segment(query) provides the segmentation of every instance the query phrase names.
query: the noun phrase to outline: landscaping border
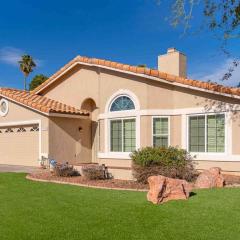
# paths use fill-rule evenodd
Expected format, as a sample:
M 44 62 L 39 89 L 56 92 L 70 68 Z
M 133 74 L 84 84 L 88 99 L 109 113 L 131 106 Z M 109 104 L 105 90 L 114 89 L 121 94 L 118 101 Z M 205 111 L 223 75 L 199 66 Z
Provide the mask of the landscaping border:
M 76 186 L 88 188 L 102 189 L 109 190 L 117 190 L 126 191 L 143 192 L 147 192 L 150 190 L 146 189 L 139 189 L 121 188 L 115 188 L 109 187 L 97 186 L 86 184 L 75 183 L 60 181 L 55 180 L 51 180 L 41 179 L 33 177 L 32 176 L 28 174 L 26 177 L 27 180 L 30 180 L 38 182 L 56 183 L 57 184 L 71 185 Z

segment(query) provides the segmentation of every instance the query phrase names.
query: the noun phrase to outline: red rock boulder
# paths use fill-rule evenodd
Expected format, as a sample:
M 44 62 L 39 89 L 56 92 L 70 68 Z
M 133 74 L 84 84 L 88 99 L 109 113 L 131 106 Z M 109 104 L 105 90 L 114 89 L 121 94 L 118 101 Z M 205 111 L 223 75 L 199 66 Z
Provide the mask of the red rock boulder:
M 198 177 L 195 183 L 195 188 L 222 188 L 224 185 L 224 178 L 222 174 L 221 173 L 221 169 L 217 167 L 213 167 L 208 170 L 204 170 Z
M 147 195 L 148 202 L 149 201 L 150 201 L 155 204 L 159 204 L 164 203 L 171 200 L 178 200 L 180 199 L 185 200 L 189 198 L 190 193 L 192 189 L 192 186 L 187 181 L 178 179 L 174 179 L 166 177 L 160 175 L 158 176 L 152 176 L 148 178 L 148 181 L 150 189 Z

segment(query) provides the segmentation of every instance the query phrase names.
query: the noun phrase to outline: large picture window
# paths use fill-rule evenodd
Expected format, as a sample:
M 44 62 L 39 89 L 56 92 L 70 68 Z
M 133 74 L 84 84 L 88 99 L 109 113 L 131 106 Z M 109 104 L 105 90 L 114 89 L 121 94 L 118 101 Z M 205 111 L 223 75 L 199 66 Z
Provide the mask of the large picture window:
M 210 115 L 206 115 L 190 116 L 189 119 L 189 151 L 192 152 L 225 152 L 225 115 L 223 114 L 212 114 Z
M 136 148 L 136 120 L 134 119 L 116 119 L 114 120 L 110 120 L 110 140 L 111 146 L 110 148 L 111 152 L 131 152 L 135 150 Z
M 168 147 L 169 143 L 169 118 L 165 117 L 154 117 L 153 120 L 153 146 L 156 147 Z

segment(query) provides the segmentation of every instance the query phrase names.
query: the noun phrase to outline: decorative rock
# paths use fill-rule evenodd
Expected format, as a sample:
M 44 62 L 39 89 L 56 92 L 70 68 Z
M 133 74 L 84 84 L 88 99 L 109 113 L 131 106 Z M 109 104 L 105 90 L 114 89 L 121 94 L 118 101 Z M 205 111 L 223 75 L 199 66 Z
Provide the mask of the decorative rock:
M 178 179 L 174 179 L 166 177 L 160 175 L 158 176 L 152 176 L 148 178 L 148 181 L 150 189 L 147 195 L 148 202 L 149 201 L 150 201 L 155 204 L 159 204 L 164 203 L 171 200 L 178 200 L 180 199 L 185 200 L 189 198 L 190 193 L 192 189 L 192 186 L 187 181 Z
M 196 181 L 195 186 L 197 188 L 222 188 L 224 185 L 224 178 L 222 174 L 221 173 L 221 168 L 215 167 L 214 167 L 207 170 L 203 171 L 198 177 Z

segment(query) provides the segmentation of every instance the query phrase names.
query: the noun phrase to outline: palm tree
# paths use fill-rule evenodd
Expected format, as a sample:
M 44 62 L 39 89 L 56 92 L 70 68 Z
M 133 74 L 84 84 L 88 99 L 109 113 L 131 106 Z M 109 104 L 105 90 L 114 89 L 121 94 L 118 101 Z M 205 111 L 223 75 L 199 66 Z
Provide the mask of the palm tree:
M 22 56 L 20 61 L 18 61 L 20 68 L 20 69 L 22 72 L 24 76 L 24 90 L 26 90 L 26 84 L 27 86 L 26 82 L 28 75 L 32 72 L 34 67 L 36 67 L 36 65 L 34 61 L 33 62 L 33 58 L 29 55 L 24 55 Z

